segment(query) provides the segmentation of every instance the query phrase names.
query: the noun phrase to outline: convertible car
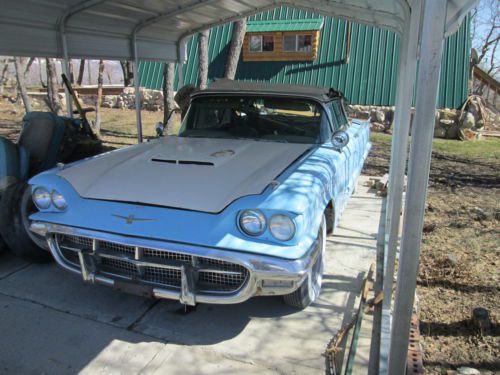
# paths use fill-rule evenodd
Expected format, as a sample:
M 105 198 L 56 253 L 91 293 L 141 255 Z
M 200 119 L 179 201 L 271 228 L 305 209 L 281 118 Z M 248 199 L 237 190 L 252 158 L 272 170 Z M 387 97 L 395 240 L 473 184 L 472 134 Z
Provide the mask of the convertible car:
M 213 83 L 210 88 L 193 93 L 178 136 L 167 136 L 67 165 L 60 165 L 31 179 L 32 197 L 38 211 L 31 215 L 31 231 L 46 238 L 51 253 L 60 266 L 81 276 L 85 282 L 105 284 L 118 290 L 156 298 L 175 299 L 186 305 L 201 303 L 238 303 L 255 296 L 283 296 L 285 303 L 303 309 L 317 298 L 321 290 L 326 235 L 333 230 L 352 192 L 370 148 L 368 123 L 347 120 L 341 93 L 331 89 L 283 85 L 255 84 L 221 80 Z

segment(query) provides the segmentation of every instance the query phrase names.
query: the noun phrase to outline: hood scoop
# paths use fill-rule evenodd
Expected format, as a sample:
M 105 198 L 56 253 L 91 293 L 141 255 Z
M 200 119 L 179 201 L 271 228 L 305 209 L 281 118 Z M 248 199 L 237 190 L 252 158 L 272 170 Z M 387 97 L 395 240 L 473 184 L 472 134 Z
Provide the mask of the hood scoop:
M 214 166 L 214 163 L 205 161 L 189 160 L 178 160 L 168 159 L 156 158 L 152 158 L 151 160 L 152 162 L 156 162 L 172 164 L 191 165 L 210 166 Z

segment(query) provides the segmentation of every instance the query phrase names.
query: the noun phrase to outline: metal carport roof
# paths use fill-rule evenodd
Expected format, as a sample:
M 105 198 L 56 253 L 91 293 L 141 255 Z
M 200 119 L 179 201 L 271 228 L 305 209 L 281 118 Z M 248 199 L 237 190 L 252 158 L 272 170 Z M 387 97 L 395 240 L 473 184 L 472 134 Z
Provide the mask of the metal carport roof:
M 181 2 L 172 0 L 28 0 L 21 1 L 0 0 L 0 55 L 18 55 L 64 57 L 63 44 L 60 32 L 65 33 L 69 57 L 75 57 L 132 60 L 136 57 L 142 60 L 183 60 L 182 40 L 195 32 L 236 19 L 282 5 L 312 10 L 327 15 L 343 18 L 392 30 L 401 34 L 409 21 L 410 7 L 408 0 L 313 0 L 309 1 L 299 0 L 286 1 L 264 0 L 200 0 Z M 446 32 L 451 33 L 455 31 L 474 0 L 449 0 L 446 19 Z M 133 39 L 137 39 L 137 56 L 134 55 Z

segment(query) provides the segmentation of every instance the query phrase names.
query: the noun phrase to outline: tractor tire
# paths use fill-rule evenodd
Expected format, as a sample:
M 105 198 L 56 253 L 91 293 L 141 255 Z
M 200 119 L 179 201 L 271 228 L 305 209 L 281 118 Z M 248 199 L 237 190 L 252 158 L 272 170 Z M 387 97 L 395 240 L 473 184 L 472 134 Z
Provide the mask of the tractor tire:
M 285 304 L 300 309 L 305 309 L 319 297 L 321 290 L 322 280 L 324 269 L 324 260 L 326 244 L 326 220 L 324 215 L 318 235 L 318 245 L 320 248 L 315 261 L 307 276 L 298 289 L 292 293 L 284 296 L 283 297 Z
M 11 252 L 29 262 L 38 263 L 45 263 L 51 261 L 53 258 L 48 250 L 48 246 L 44 238 L 29 231 L 29 215 L 37 210 L 36 209 L 31 199 L 31 190 L 29 186 L 26 182 L 17 182 L 6 189 L 3 194 L 0 204 L 0 233 Z

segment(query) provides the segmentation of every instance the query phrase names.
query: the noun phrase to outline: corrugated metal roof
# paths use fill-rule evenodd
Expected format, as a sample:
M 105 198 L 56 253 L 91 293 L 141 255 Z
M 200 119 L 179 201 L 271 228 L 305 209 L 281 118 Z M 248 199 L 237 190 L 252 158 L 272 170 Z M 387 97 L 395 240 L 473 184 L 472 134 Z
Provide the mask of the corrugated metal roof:
M 251 33 L 260 32 L 271 32 L 294 31 L 316 31 L 321 29 L 323 25 L 323 19 L 319 18 L 320 19 L 299 19 L 291 21 L 292 20 L 274 20 L 252 21 L 247 21 L 247 32 Z
M 235 79 L 242 80 L 333 87 L 343 92 L 348 100 L 353 104 L 374 105 L 394 105 L 397 79 L 397 69 L 399 58 L 399 37 L 393 32 L 369 26 L 353 23 L 351 31 L 351 50 L 349 62 L 345 62 L 346 52 L 346 34 L 348 26 L 346 21 L 288 7 L 280 7 L 249 18 L 249 21 L 290 20 L 320 18 L 325 21 L 321 30 L 317 60 L 310 62 L 244 62 L 240 59 Z M 438 107 L 460 108 L 467 96 L 470 44 L 469 21 L 462 24 L 458 32 L 446 40 L 442 65 Z M 219 77 L 223 77 L 227 53 L 232 31 L 232 23 L 211 29 L 209 40 L 209 80 Z M 184 82 L 196 84 L 198 76 L 198 59 L 197 36 L 189 40 L 187 47 L 188 61 L 183 66 Z M 150 88 L 161 89 L 163 65 L 157 63 L 144 63 L 140 65 L 141 85 Z

